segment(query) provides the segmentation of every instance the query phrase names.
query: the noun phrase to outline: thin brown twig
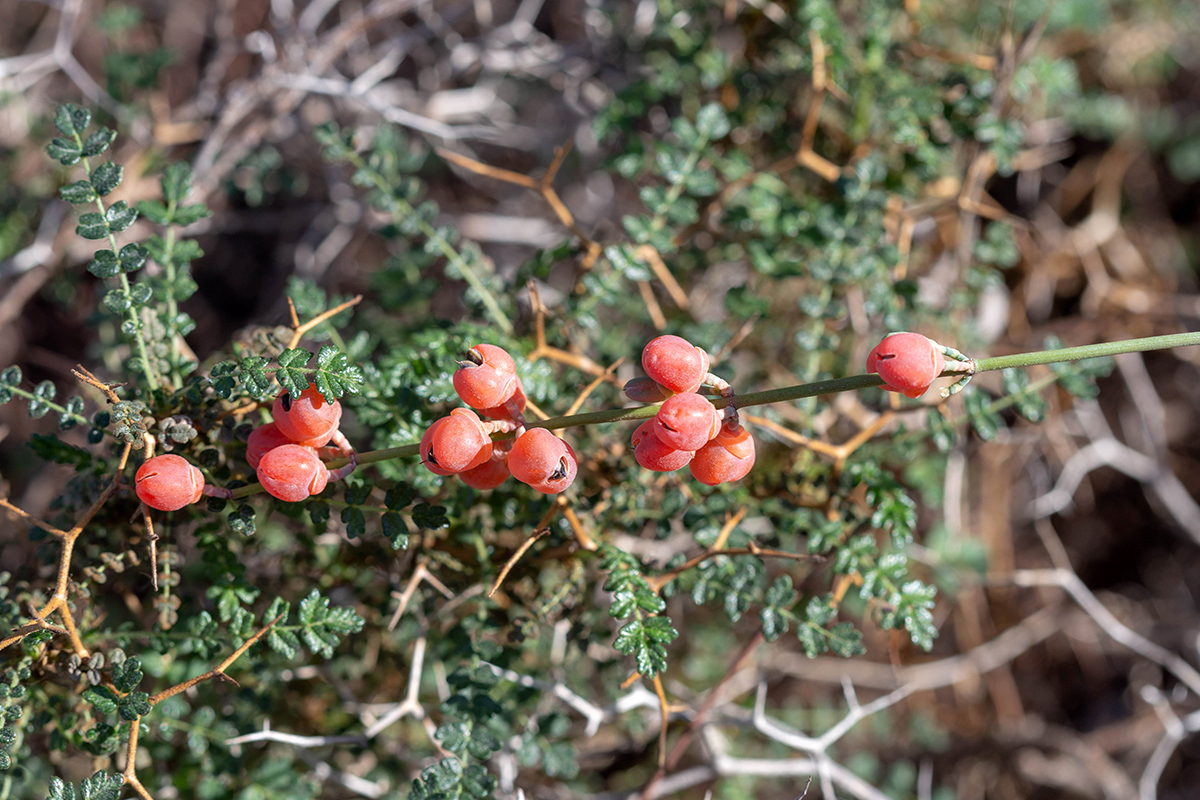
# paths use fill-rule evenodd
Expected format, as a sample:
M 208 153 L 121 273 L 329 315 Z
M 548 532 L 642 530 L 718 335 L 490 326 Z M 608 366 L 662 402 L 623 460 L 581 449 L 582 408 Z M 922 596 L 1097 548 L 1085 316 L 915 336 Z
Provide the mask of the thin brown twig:
M 748 510 L 748 506 L 742 506 L 736 513 L 728 517 L 719 532 L 717 537 L 713 544 L 709 549 L 715 551 L 720 551 L 725 545 L 732 532 L 745 516 Z
M 148 509 L 143 502 L 140 507 L 147 532 L 148 542 L 149 557 L 152 573 L 152 588 L 156 593 L 159 587 L 158 576 L 157 551 L 157 545 L 158 537 L 155 531 L 152 519 Z
M 667 753 L 667 731 L 669 722 L 670 708 L 667 700 L 660 673 L 656 673 L 653 679 L 654 688 L 660 704 L 661 722 L 658 740 L 659 745 L 658 766 L 661 769 L 665 768 Z
M 583 529 L 579 519 L 565 497 L 559 495 L 559 502 L 562 507 L 563 513 L 572 529 L 580 546 L 589 551 L 595 551 L 599 548 L 596 543 Z
M 682 565 L 659 575 L 647 577 L 645 582 L 656 592 L 680 574 L 711 558 L 722 556 L 753 555 L 760 558 L 776 558 L 800 561 L 823 561 L 822 557 L 804 553 L 797 553 L 760 547 L 751 542 L 747 547 L 731 548 L 716 550 L 708 550 L 701 554 L 690 559 Z
M 38 626 L 23 633 L 19 632 L 0 641 L 0 651 L 19 641 L 34 630 L 47 627 L 46 618 L 57 611 L 62 619 L 63 628 L 71 639 L 73 648 L 82 659 L 91 655 L 80 637 L 67 601 L 70 578 L 70 564 L 74 546 L 83 530 L 99 511 L 102 506 L 117 492 L 121 485 L 121 475 L 127 463 L 131 450 L 131 444 L 127 443 L 124 448 L 113 479 L 97 499 L 77 520 L 70 530 L 62 531 L 50 526 L 49 530 L 62 540 L 54 593 L 42 609 L 34 611 L 33 615 Z M 36 519 L 5 501 L 1 501 L 5 508 L 16 512 L 27 520 Z M 19 631 L 29 627 L 24 625 Z
M 394 630 L 416 590 L 422 581 L 428 582 L 448 598 L 453 598 L 455 594 L 446 587 L 428 570 L 423 561 L 417 565 L 403 592 L 399 593 L 393 592 L 393 596 L 398 598 L 400 602 L 388 625 L 388 631 Z
M 225 675 L 225 671 L 252 646 L 275 626 L 286 615 L 280 614 L 260 629 L 232 653 L 215 668 L 203 674 L 187 680 L 166 689 L 150 697 L 149 702 L 153 706 L 198 684 L 219 676 L 232 680 Z
M 668 268 L 658 251 L 652 245 L 642 245 L 635 251 L 635 255 L 640 259 L 646 262 L 659 280 L 663 284 L 676 306 L 686 311 L 689 307 L 689 298 Z
M 444 159 L 480 175 L 527 188 L 536 190 L 540 188 L 540 183 L 532 177 L 513 171 L 489 165 L 447 149 L 438 147 L 434 149 L 437 155 Z
M 584 388 L 568 408 L 564 415 L 570 416 L 576 413 L 590 395 L 598 387 L 612 376 L 616 369 L 625 361 L 625 357 L 620 357 L 608 367 L 605 370 L 603 374 L 598 376 Z
M 535 530 L 532 535 L 525 540 L 505 563 L 493 584 L 487 593 L 487 597 L 492 597 L 507 577 L 513 567 L 535 542 L 552 532 L 550 528 L 546 527 Z
M 761 317 L 761 314 L 755 313 L 750 318 L 745 321 L 741 327 L 735 334 L 711 359 L 711 363 L 716 364 L 724 360 L 752 331 Z
M 362 301 L 363 295 L 359 295 L 331 309 L 326 310 L 304 324 L 296 326 L 292 337 L 286 349 L 292 349 L 297 347 L 302 337 L 314 328 L 345 310 L 356 305 Z M 293 319 L 295 319 L 293 306 Z M 291 298 L 288 303 L 291 304 Z
M 539 193 L 563 226 L 576 236 L 587 251 L 582 266 L 584 270 L 590 269 L 602 252 L 602 247 L 579 228 L 573 215 L 552 186 L 553 181 L 573 143 L 569 141 L 557 148 L 551 163 L 540 180 L 518 172 L 492 166 L 443 148 L 437 148 L 436 152 L 443 158 L 477 174 L 533 190 Z
M 545 358 L 567 364 L 579 370 L 594 375 L 603 375 L 606 370 L 586 356 L 575 354 L 547 345 L 544 320 L 546 311 L 535 281 L 531 280 L 526 283 L 535 317 L 535 348 L 527 356 L 528 360 L 533 361 Z
M 143 800 L 153 800 L 153 797 L 136 775 L 136 754 L 140 729 L 140 721 L 134 721 L 129 727 L 130 731 L 126 751 L 126 763 L 123 773 L 126 784 L 132 787 Z
M 66 532 L 59 529 L 49 524 L 37 517 L 10 503 L 6 498 L 0 497 L 0 507 L 6 510 L 34 526 L 41 528 L 51 534 L 60 537 L 65 536 Z
M 107 384 L 101 381 L 87 369 L 80 365 L 76 365 L 76 367 L 71 369 L 71 373 L 80 381 L 101 391 L 110 403 L 115 403 L 119 402 L 119 398 L 113 390 L 112 386 L 121 384 Z
M 674 768 L 686 751 L 696 732 L 704 725 L 720 697 L 721 690 L 742 668 L 745 661 L 764 640 L 761 628 L 747 642 L 735 657 L 723 676 L 709 692 L 704 701 L 690 722 L 687 729 L 679 738 L 667 758 L 640 793 L 639 800 L 647 800 L 655 796 L 654 789 L 670 769 Z
M 654 295 L 652 287 L 648 281 L 643 280 L 637 282 L 639 292 L 650 316 L 652 323 L 657 330 L 662 331 L 666 329 L 667 321 L 659 303 Z

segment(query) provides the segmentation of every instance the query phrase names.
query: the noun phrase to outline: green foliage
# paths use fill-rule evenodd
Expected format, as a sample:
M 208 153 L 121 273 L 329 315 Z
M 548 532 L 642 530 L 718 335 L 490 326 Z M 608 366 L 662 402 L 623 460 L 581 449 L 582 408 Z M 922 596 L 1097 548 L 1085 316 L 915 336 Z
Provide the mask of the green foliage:
M 75 471 L 48 519 L 65 525 L 115 485 L 77 546 L 68 599 L 91 656 L 81 659 L 64 636 L 42 629 L 23 638 L 0 674 L 0 768 L 7 768 L 29 738 L 70 758 L 115 754 L 140 724 L 143 749 L 175 783 L 205 798 L 312 798 L 324 792 L 302 758 L 249 746 L 235 756 L 225 741 L 261 727 L 343 729 L 355 743 L 374 697 L 397 697 L 395 667 L 427 659 L 413 686 L 429 728 L 397 725 L 365 770 L 411 786 L 410 798 L 485 798 L 498 792 L 497 762 L 540 771 L 582 797 L 600 791 L 598 776 L 580 768 L 573 715 L 557 705 L 566 687 L 606 706 L 630 673 L 682 681 L 710 670 L 755 625 L 771 643 L 790 635 L 807 656 L 863 654 L 863 625 L 899 631 L 925 651 L 933 646 L 937 597 L 984 567 L 981 549 L 928 524 L 940 498 L 946 454 L 973 430 L 984 441 L 998 436 L 1015 414 L 1036 424 L 1050 409 L 1025 371 L 1005 371 L 999 397 L 973 383 L 945 416 L 902 414 L 905 430 L 870 442 L 836 464 L 780 445 L 758 427 L 758 467 L 740 484 L 709 489 L 680 476 L 649 475 L 631 462 L 627 425 L 586 425 L 566 434 L 587 468 L 561 508 L 512 481 L 486 494 L 435 476 L 391 450 L 305 503 L 274 502 L 256 490 L 243 443 L 281 390 L 294 397 L 311 385 L 346 408 L 344 432 L 359 449 L 407 448 L 456 402 L 450 376 L 465 347 L 483 341 L 509 348 L 528 398 L 554 417 L 600 372 L 664 329 L 701 343 L 740 392 L 860 373 L 860 354 L 885 330 L 929 330 L 969 351 L 968 320 L 981 293 L 1020 278 L 1015 226 L 988 221 L 941 302 L 926 302 L 920 236 L 900 258 L 896 209 L 925 208 L 931 186 L 985 155 L 1007 177 L 1048 113 L 1063 114 L 1081 133 L 1110 136 L 1158 124 L 1157 148 L 1175 177 L 1195 175 L 1197 133 L 1185 124 L 1141 122 L 1126 99 L 1092 92 L 1072 59 L 1039 53 L 1015 66 L 1009 80 L 952 59 L 918 57 L 903 3 L 736 4 L 737 20 L 708 0 L 659 0 L 648 4 L 600 4 L 614 35 L 605 56 L 621 79 L 594 119 L 582 165 L 604 159 L 595 186 L 613 188 L 612 225 L 585 225 L 535 253 L 510 256 L 501 267 L 450 223 L 464 207 L 457 175 L 417 137 L 386 123 L 355 130 L 330 121 L 308 132 L 330 165 L 321 171 L 296 159 L 296 149 L 252 144 L 230 172 L 205 181 L 226 191 L 225 208 L 270 207 L 346 180 L 363 194 L 377 227 L 342 286 L 293 277 L 286 288 L 301 321 L 321 315 L 361 289 L 368 300 L 322 322 L 291 348 L 292 328 L 253 328 L 198 360 L 186 340 L 198 326 L 184 309 L 198 290 L 191 268 L 204 254 L 182 231 L 212 214 L 192 193 L 191 167 L 151 150 L 159 196 L 110 202 L 134 168 L 103 159 L 118 135 L 74 104 L 59 107 L 48 147 L 59 197 L 78 208 L 77 235 L 94 243 L 86 270 L 99 283 L 96 358 L 119 398 L 98 408 L 47 380 L 31 385 L 16 365 L 0 371 L 0 404 L 21 398 L 35 423 L 30 452 Z M 206 483 L 233 491 L 155 519 L 158 560 L 150 562 L 128 470 L 112 485 L 123 444 L 142 449 L 147 438 L 201 467 Z M 163 48 L 130 52 L 123 33 L 145 24 L 131 7 L 110 6 L 98 21 L 114 39 L 103 68 L 122 125 L 170 60 Z M 951 51 L 1027 31 L 986 8 L 954 10 L 919 34 Z M 842 412 L 823 395 L 761 414 L 807 438 L 840 436 Z M 241 656 L 242 688 L 211 681 L 150 707 L 151 689 L 189 681 L 268 626 L 261 643 Z M 24 606 L 46 604 L 45 585 L 12 582 L 0 575 L 0 618 L 6 630 L 28 622 Z M 523 286 L 542 287 L 547 345 L 581 357 L 571 364 L 523 358 L 536 346 Z M 1065 392 L 1089 398 L 1112 364 L 1106 360 L 1052 366 Z M 639 301 L 660 277 L 645 247 L 657 252 L 692 304 Z M 98 773 L 79 786 L 84 798 L 117 798 L 122 779 Z M 601 380 L 582 412 L 624 404 L 616 388 Z M 829 88 L 818 116 L 812 107 L 817 40 Z M 912 778 L 901 764 L 887 778 L 890 791 L 911 794 Z M 54 777 L 49 796 L 75 799 L 76 788 Z M 628 736 L 640 735 L 636 719 L 605 719 Z M 1078 17 L 1079 3 L 1051 13 L 1058 26 Z M 536 527 L 539 535 L 513 564 L 505 561 Z M 745 522 L 719 535 L 724 521 L 743 509 Z M 869 389 L 862 403 L 883 409 L 882 392 Z M 723 552 L 695 559 L 723 535 Z M 77 688 L 56 677 L 63 661 Z M 508 567 L 497 594 L 484 592 Z
M 121 775 L 110 775 L 101 771 L 82 781 L 77 794 L 73 785 L 65 783 L 57 778 L 53 778 L 50 785 L 50 791 L 46 800 L 100 800 L 116 800 L 120 797 L 125 778 Z
M 604 544 L 600 549 L 601 567 L 609 573 L 604 585 L 605 590 L 612 593 L 613 601 L 609 609 L 609 616 L 619 620 L 629 620 L 618 631 L 614 646 L 619 651 L 634 658 L 637 671 L 650 679 L 667 668 L 667 645 L 679 635 L 669 618 L 660 615 L 665 609 L 665 603 L 647 582 L 635 558 L 613 547 Z

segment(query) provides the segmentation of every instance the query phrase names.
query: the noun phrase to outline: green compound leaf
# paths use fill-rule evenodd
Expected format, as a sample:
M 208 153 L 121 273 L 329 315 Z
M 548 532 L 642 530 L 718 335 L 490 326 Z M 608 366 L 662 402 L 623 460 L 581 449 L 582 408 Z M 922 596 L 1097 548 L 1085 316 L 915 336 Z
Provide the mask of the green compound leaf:
M 91 122 L 91 111 L 73 104 L 67 103 L 59 106 L 56 111 L 54 122 L 57 129 L 65 136 L 72 137 L 85 131 Z
M 316 588 L 302 600 L 299 607 L 298 618 L 301 627 L 300 638 L 306 648 L 315 654 L 327 659 L 332 658 L 342 636 L 360 631 L 365 621 L 351 607 L 329 607 L 330 599 L 321 596 Z
M 82 158 L 82 152 L 80 146 L 72 140 L 60 138 L 54 138 L 46 147 L 47 154 L 64 166 L 72 166 L 78 163 Z
M 117 315 L 122 315 L 129 311 L 133 304 L 132 296 L 123 289 L 114 289 L 106 294 L 102 301 L 105 307 L 111 312 Z
M 122 775 L 109 775 L 101 771 L 81 782 L 78 795 L 73 785 L 65 783 L 59 778 L 52 778 L 49 785 L 49 794 L 45 800 L 119 800 L 124 780 Z
M 798 601 L 798 594 L 794 588 L 790 575 L 782 575 L 773 582 L 764 595 L 762 608 L 760 612 L 764 636 L 767 641 L 775 641 L 781 635 L 789 630 L 792 614 L 791 609 Z
M 815 657 L 829 650 L 840 656 L 847 657 L 865 652 L 861 642 L 862 634 L 849 622 L 828 626 L 837 612 L 830 595 L 811 598 L 805 609 L 804 619 L 797 629 L 797 637 L 809 657 Z
M 256 532 L 256 515 L 253 507 L 246 503 L 242 503 L 235 508 L 227 517 L 227 523 L 234 532 L 244 536 L 253 536 Z
M 212 368 L 210 377 L 214 390 L 219 397 L 229 398 L 237 386 L 237 374 L 239 366 L 238 362 L 231 360 L 227 360 L 215 364 Z
M 407 548 L 409 544 L 409 537 L 408 530 L 400 514 L 390 511 L 382 515 L 382 532 L 389 540 L 395 550 L 402 550 Z
M 413 508 L 412 515 L 414 523 L 423 529 L 434 530 L 449 526 L 449 520 L 446 514 L 447 509 L 443 506 L 420 503 Z
M 973 389 L 964 392 L 965 407 L 971 424 L 981 439 L 988 442 L 994 438 L 1005 425 L 999 414 L 989 408 L 990 400 L 986 393 Z
M 86 158 L 90 158 L 101 154 L 106 151 L 111 144 L 115 139 L 117 135 L 115 131 L 106 127 L 101 127 L 87 137 L 84 142 L 81 155 Z
M 880 626 L 885 629 L 893 629 L 903 626 L 907 631 L 913 643 L 929 651 L 937 634 L 936 625 L 931 611 L 935 605 L 936 587 L 914 580 L 906 583 L 897 591 L 887 597 L 887 604 L 880 617 Z
M 399 483 L 388 490 L 385 495 L 384 503 L 387 508 L 391 510 L 396 511 L 406 507 L 412 502 L 416 495 L 415 489 L 409 483 Z
M 272 629 L 267 635 L 266 640 L 267 644 L 272 650 L 290 660 L 295 658 L 299 648 L 300 644 L 298 637 L 292 631 L 281 631 Z
M 236 378 L 249 393 L 256 395 L 262 395 L 271 391 L 272 383 L 267 373 L 266 368 L 269 363 L 269 359 L 257 356 L 251 356 L 243 359 L 235 365 L 233 374 Z M 216 372 L 214 367 L 214 376 Z
M 113 683 L 120 692 L 129 693 L 140 684 L 143 678 L 140 659 L 136 657 L 132 657 L 113 667 Z
M 43 417 L 51 410 L 49 403 L 53 401 L 56 395 L 56 387 L 52 382 L 47 380 L 39 383 L 34 390 L 34 397 L 30 398 L 28 412 L 30 417 L 36 419 Z
M 122 271 L 128 274 L 135 272 L 143 266 L 148 256 L 148 251 L 141 244 L 135 243 L 129 243 L 119 250 L 118 258 Z
M 131 303 L 136 306 L 143 306 L 149 303 L 153 295 L 153 290 L 148 284 L 140 283 L 131 287 L 130 294 Z
M 110 250 L 99 250 L 94 252 L 94 257 L 86 269 L 98 278 L 105 279 L 114 277 L 121 272 L 121 263 L 118 255 Z
M 212 212 L 205 204 L 193 204 L 178 207 L 175 212 L 171 222 L 180 226 L 186 226 L 191 225 L 200 220 L 211 216 Z
M 129 227 L 136 221 L 138 214 L 136 209 L 129 207 L 126 201 L 118 201 L 105 211 L 105 218 L 110 229 L 114 232 L 118 232 L 123 231 Z
M 167 165 L 160 180 L 160 185 L 164 200 L 168 203 L 178 204 L 185 200 L 191 189 L 193 173 L 187 162 L 177 161 Z
M 63 200 L 73 204 L 80 204 L 89 203 L 93 201 L 97 198 L 97 194 L 91 183 L 85 180 L 81 180 L 60 188 L 59 193 Z
M 365 516 L 361 508 L 352 506 L 342 509 L 340 517 L 342 522 L 345 524 L 347 536 L 351 538 L 356 538 L 365 534 L 366 530 L 366 523 Z
M 276 378 L 281 386 L 285 388 L 293 400 L 299 397 L 309 386 L 310 382 L 304 368 L 312 357 L 312 352 L 299 348 L 293 348 L 284 351 L 277 358 L 278 368 L 276 372 Z
M 105 162 L 94 169 L 90 177 L 91 184 L 97 194 L 102 197 L 106 196 L 120 184 L 123 176 L 123 167 L 115 162 Z
M 118 698 L 110 689 L 102 685 L 90 687 L 83 692 L 82 698 L 89 703 L 101 714 L 108 714 L 116 711 Z
M 118 714 L 123 720 L 132 722 L 145 715 L 150 713 L 152 707 L 149 701 L 149 695 L 145 692 L 133 692 L 120 699 L 118 706 Z
M 317 357 L 315 376 L 315 383 L 327 402 L 331 403 L 336 399 L 346 394 L 358 394 L 363 386 L 363 374 L 360 368 L 349 363 L 347 355 L 331 344 L 320 347 Z
M 712 103 L 701 108 L 696 119 L 696 131 L 710 141 L 722 138 L 729 133 L 731 125 L 727 116 L 719 104 Z
M 106 238 L 110 232 L 109 226 L 104 216 L 96 212 L 88 212 L 80 216 L 76 229 L 76 233 L 85 239 L 98 240 Z
M 634 656 L 638 672 L 647 677 L 653 677 L 667 668 L 667 656 L 666 645 L 678 636 L 678 631 L 673 628 L 668 618 L 655 616 L 647 618 L 638 618 L 631 621 L 621 628 L 614 642 L 614 647 L 624 654 Z
M 353 139 L 355 133 L 353 129 L 343 130 L 333 122 L 329 122 L 316 127 L 313 132 L 314 138 L 324 149 L 324 158 L 329 161 L 341 161 L 346 160 L 356 152 Z
M 136 203 L 136 208 L 141 215 L 150 221 L 158 225 L 166 225 L 171 223 L 171 214 L 166 205 L 159 201 L 155 200 L 141 200 Z
M 1002 371 L 1004 392 L 1015 400 L 1015 409 L 1024 418 L 1035 423 L 1040 423 L 1045 419 L 1048 408 L 1046 401 L 1040 394 L 1028 391 L 1029 381 L 1028 372 L 1018 369 L 1006 369 Z

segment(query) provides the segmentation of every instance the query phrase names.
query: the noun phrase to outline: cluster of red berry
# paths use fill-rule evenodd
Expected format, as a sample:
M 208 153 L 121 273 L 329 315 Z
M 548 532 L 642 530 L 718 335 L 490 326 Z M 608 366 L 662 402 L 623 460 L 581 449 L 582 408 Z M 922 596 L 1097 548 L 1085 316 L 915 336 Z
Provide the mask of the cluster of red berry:
M 649 342 L 643 350 L 642 363 L 648 377 L 635 379 L 626 383 L 625 392 L 632 399 L 644 402 L 663 402 L 656 415 L 636 429 L 632 437 L 635 457 L 640 465 L 655 472 L 675 471 L 687 464 L 694 478 L 708 485 L 739 480 L 749 472 L 755 461 L 754 439 L 740 426 L 731 388 L 728 383 L 708 372 L 709 358 L 704 350 L 677 336 L 663 335 Z M 716 393 L 729 400 L 722 416 L 710 401 L 697 392 L 702 389 Z
M 472 410 L 460 408 L 435 421 L 422 436 L 420 451 L 422 461 L 429 470 L 439 475 L 457 475 L 467 484 L 478 489 L 494 489 L 511 476 L 544 494 L 557 494 L 569 487 L 577 475 L 577 458 L 571 446 L 546 429 L 525 429 L 524 413 L 527 401 L 512 358 L 502 347 L 481 343 L 471 348 L 452 377 L 455 389 L 462 401 L 489 419 L 485 422 Z M 492 443 L 492 433 L 517 433 L 515 439 Z
M 475 489 L 494 489 L 511 476 L 545 494 L 561 493 L 573 483 L 579 465 L 571 446 L 544 428 L 526 429 L 524 416 L 527 400 L 512 357 L 501 347 L 482 343 L 471 348 L 452 377 L 455 390 L 467 405 L 436 421 L 425 431 L 419 446 L 422 463 L 436 475 L 456 475 Z M 709 371 L 709 354 L 679 336 L 662 335 L 646 344 L 641 361 L 648 376 L 627 382 L 624 393 L 637 402 L 662 403 L 655 417 L 641 424 L 631 436 L 637 462 L 649 470 L 668 472 L 688 466 L 694 478 L 708 485 L 740 480 L 755 464 L 755 441 L 739 422 L 732 387 Z M 339 402 L 328 403 L 313 383 L 295 400 L 282 391 L 272 406 L 274 421 L 256 428 L 249 437 L 246 458 L 265 490 L 278 499 L 296 503 L 324 490 L 328 482 L 342 479 L 356 467 L 355 453 L 339 429 L 342 410 Z M 974 371 L 973 361 L 917 333 L 890 334 L 868 354 L 867 369 L 880 375 L 886 389 L 918 398 L 944 370 L 964 376 L 947 393 L 963 386 Z M 228 496 L 228 491 L 205 485 L 202 472 L 178 455 L 163 455 L 145 461 L 134 478 L 138 496 L 151 508 L 170 511 L 197 502 L 202 495 Z M 723 415 L 700 392 L 720 395 L 728 401 Z M 350 464 L 331 472 L 322 460 L 345 456 Z M 493 443 L 494 433 L 516 433 L 515 438 Z
M 338 400 L 328 403 L 313 383 L 295 401 L 285 392 L 280 393 L 273 405 L 273 421 L 256 428 L 248 439 L 246 457 L 265 490 L 274 497 L 290 502 L 298 502 L 323 491 L 328 482 L 339 480 L 352 472 L 356 465 L 354 452 L 339 428 L 342 410 Z M 227 490 L 205 485 L 201 471 L 180 456 L 169 454 L 148 459 L 135 474 L 135 489 L 140 499 L 149 507 L 166 511 L 177 510 L 198 501 L 202 495 L 228 496 Z M 321 457 L 327 458 L 348 457 L 351 462 L 346 466 L 330 472 Z
M 277 396 L 272 409 L 273 422 L 262 425 L 252 432 L 247 443 L 247 462 L 256 470 L 259 481 L 269 494 L 284 501 L 298 502 L 323 491 L 328 482 L 342 479 L 356 468 L 355 452 L 339 429 L 342 411 L 339 401 L 328 402 L 313 383 L 294 400 L 284 391 Z M 328 471 L 321 457 L 329 458 L 346 456 L 351 462 L 338 470 Z

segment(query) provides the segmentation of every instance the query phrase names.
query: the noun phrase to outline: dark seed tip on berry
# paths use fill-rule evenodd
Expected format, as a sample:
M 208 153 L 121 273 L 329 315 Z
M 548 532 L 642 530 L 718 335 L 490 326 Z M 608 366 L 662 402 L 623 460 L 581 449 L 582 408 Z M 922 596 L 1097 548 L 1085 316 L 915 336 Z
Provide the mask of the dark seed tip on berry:
M 285 393 L 281 399 L 281 406 L 285 412 L 290 412 L 292 405 L 292 398 L 290 393 Z
M 481 366 L 484 362 L 483 356 L 476 348 L 472 347 L 466 352 L 464 361 L 460 361 L 459 364 L 464 367 L 475 366 Z

